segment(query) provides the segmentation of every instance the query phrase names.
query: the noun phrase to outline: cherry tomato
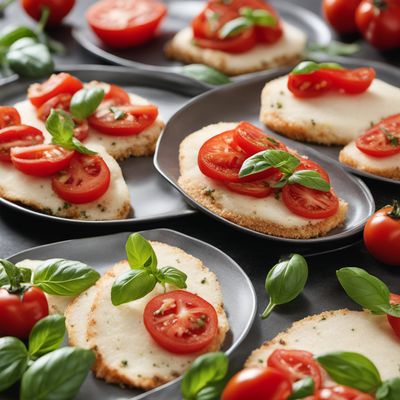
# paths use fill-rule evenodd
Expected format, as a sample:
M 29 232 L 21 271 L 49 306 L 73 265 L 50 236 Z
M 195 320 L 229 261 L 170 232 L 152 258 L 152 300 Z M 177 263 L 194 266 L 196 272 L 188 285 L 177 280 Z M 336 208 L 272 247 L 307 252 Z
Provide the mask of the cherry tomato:
M 30 146 L 40 144 L 44 142 L 44 137 L 41 131 L 36 128 L 30 126 L 24 125 L 18 125 L 14 126 L 10 126 L 0 129 L 0 161 L 11 161 L 10 151 L 13 147 L 24 146 Z
M 398 0 L 362 0 L 356 11 L 356 22 L 359 29 L 367 41 L 380 50 L 386 50 L 400 47 L 400 4 Z
M 357 33 L 358 29 L 355 18 L 357 8 L 361 1 L 362 0 L 323 0 L 322 6 L 323 10 L 323 14 L 325 18 L 335 30 L 342 34 L 346 34 Z
M 399 250 L 400 242 L 400 208 L 399 204 L 396 200 L 393 206 L 386 206 L 375 213 L 367 222 L 364 229 L 364 242 L 369 252 L 378 260 L 386 264 L 400 266 L 400 254 Z
M 34 19 L 38 21 L 40 20 L 44 8 L 48 8 L 50 13 L 47 21 L 45 26 L 55 26 L 59 24 L 69 13 L 75 4 L 75 0 L 61 0 L 63 1 L 55 0 L 20 0 L 22 6 L 28 15 L 29 15 Z
M 88 203 L 96 200 L 106 193 L 110 184 L 110 171 L 107 165 L 101 157 L 97 155 L 91 156 L 79 154 L 72 158 L 68 168 L 60 172 L 52 178 L 52 187 L 59 197 L 70 203 L 79 204 Z
M 60 73 L 51 75 L 49 79 L 41 84 L 37 83 L 31 85 L 28 90 L 28 97 L 31 102 L 35 107 L 39 107 L 47 101 L 53 97 L 59 94 L 64 93 L 68 93 L 72 95 L 76 92 L 83 88 L 82 82 L 68 73 Z
M 28 338 L 30 332 L 35 323 L 49 314 L 48 303 L 45 295 L 39 288 L 31 287 L 20 294 L 10 294 L 6 288 L 0 288 L 0 336 L 14 336 L 23 339 Z
M 281 150 L 286 151 L 287 147 L 280 141 L 265 134 L 262 130 L 247 122 L 240 122 L 236 128 L 234 132 L 234 140 L 248 155 L 252 155 L 265 150 Z
M 152 105 L 120 105 L 116 107 L 123 113 L 123 117 L 118 118 L 115 113 L 111 111 L 109 107 L 99 107 L 94 114 L 89 117 L 88 122 L 93 128 L 102 133 L 113 136 L 130 136 L 139 134 L 148 127 L 152 125 L 158 116 L 158 110 L 156 106 Z
M 201 351 L 210 345 L 218 334 L 218 319 L 216 311 L 212 305 L 202 298 L 192 293 L 182 290 L 176 290 L 156 296 L 149 301 L 145 308 L 143 317 L 146 329 L 159 346 L 173 353 L 182 354 L 187 354 Z
M 396 335 L 400 338 L 400 318 L 387 315 L 387 317 L 388 321 Z M 400 295 L 394 294 L 390 294 L 390 303 L 393 305 L 399 305 L 400 303 Z
M 16 147 L 11 149 L 11 160 L 15 168 L 28 175 L 43 177 L 44 176 L 49 176 L 68 167 L 71 160 L 74 155 L 74 151 L 69 151 L 59 146 L 48 144 L 41 144 L 39 145 L 24 147 Z
M 21 119 L 18 111 L 13 107 L 4 106 L 0 106 L 0 129 L 10 126 L 14 125 L 18 125 L 21 123 Z
M 343 386 L 338 385 L 338 386 L 320 389 L 313 398 L 315 400 L 374 400 L 374 397 L 368 394 L 349 387 Z
M 153 0 L 104 0 L 96 3 L 89 8 L 86 14 L 86 18 L 90 26 L 96 35 L 106 44 L 112 47 L 119 48 L 124 48 L 136 46 L 145 43 L 155 36 L 158 27 L 167 13 L 166 7 L 160 2 Z
M 368 155 L 374 157 L 386 157 L 394 155 L 400 152 L 400 113 L 383 120 L 374 126 L 356 140 L 356 145 L 359 150 Z
M 116 85 L 112 84 L 110 84 L 106 93 L 103 100 L 108 101 L 108 100 L 112 100 L 113 104 L 117 105 L 130 104 L 130 97 L 128 93 L 122 88 Z
M 314 385 L 316 390 L 320 388 L 322 383 L 322 375 L 321 368 L 318 363 L 314 359 L 312 353 L 306 351 L 277 349 L 269 357 L 267 361 L 268 366 L 275 368 L 284 373 L 287 373 L 290 377 L 292 382 L 295 382 L 309 376 L 314 380 Z
M 221 400 L 286 400 L 292 391 L 292 385 L 288 375 L 274 368 L 269 367 L 265 368 L 251 368 L 242 370 L 232 377 L 226 386 L 221 396 Z

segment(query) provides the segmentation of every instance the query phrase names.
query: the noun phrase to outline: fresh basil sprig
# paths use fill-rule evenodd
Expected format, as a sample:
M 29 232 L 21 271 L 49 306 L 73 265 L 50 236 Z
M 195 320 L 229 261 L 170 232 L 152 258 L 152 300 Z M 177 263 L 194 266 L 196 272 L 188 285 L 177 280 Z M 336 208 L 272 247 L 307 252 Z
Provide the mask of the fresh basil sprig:
M 271 168 L 275 168 L 282 172 L 283 176 L 280 181 L 271 186 L 279 189 L 288 184 L 299 184 L 306 187 L 324 192 L 328 192 L 330 189 L 330 184 L 326 180 L 322 178 L 319 172 L 312 170 L 302 170 L 296 171 L 296 169 L 301 163 L 299 159 L 286 151 L 278 150 L 266 150 L 255 154 L 245 160 L 239 172 L 239 177 L 245 177 Z
M 16 291 L 20 289 L 22 283 L 29 282 L 31 275 L 27 272 L 25 268 L 23 269 L 19 268 L 9 261 L 4 259 L 0 259 L 0 270 L 1 286 L 9 285 L 11 291 Z
M 322 69 L 339 70 L 343 70 L 342 66 L 336 63 L 317 63 L 313 61 L 303 61 L 294 68 L 291 72 L 293 74 L 309 74 Z
M 214 68 L 201 64 L 192 64 L 182 67 L 182 73 L 185 75 L 205 83 L 216 86 L 226 84 L 231 82 L 231 79 L 220 71 Z
M 76 137 L 75 139 L 73 129 L 74 131 L 75 124 L 72 118 L 69 114 L 62 110 L 58 110 L 52 109 L 49 116 L 46 121 L 46 128 L 52 137 L 52 143 L 60 146 L 66 149 L 71 150 L 75 150 L 83 154 L 92 155 L 98 154 L 84 146 Z
M 341 268 L 336 272 L 338 280 L 349 297 L 364 308 L 369 310 L 376 314 L 387 314 L 396 317 L 400 317 L 400 305 L 394 305 L 390 304 L 390 290 L 384 282 L 360 268 L 353 267 Z
M 131 270 L 119 275 L 114 282 L 111 291 L 111 296 L 112 304 L 116 306 L 139 299 L 145 296 L 153 290 L 157 283 L 161 284 L 164 288 L 168 284 L 182 289 L 187 287 L 186 285 L 187 275 L 183 272 L 172 266 L 168 266 L 158 269 L 158 261 L 155 253 L 150 243 L 139 233 L 135 233 L 129 236 L 125 246 L 127 257 Z
M 294 383 L 292 389 L 292 393 L 288 398 L 288 400 L 293 400 L 302 399 L 307 397 L 313 395 L 315 386 L 314 380 L 309 376 L 306 377 Z
M 84 119 L 88 117 L 93 114 L 103 99 L 105 94 L 104 90 L 101 88 L 91 87 L 93 88 L 84 88 L 80 90 L 73 95 L 71 99 L 70 107 L 70 111 L 73 116 L 78 119 Z
M 333 40 L 326 44 L 310 43 L 307 49 L 307 52 L 316 53 L 323 53 L 332 56 L 349 56 L 359 52 L 361 48 L 358 44 L 354 43 L 345 43 L 338 41 Z
M 198 357 L 184 375 L 181 386 L 181 392 L 184 400 L 218 399 L 219 399 L 222 392 L 228 370 L 229 362 L 228 358 L 223 352 L 217 352 L 213 353 L 208 353 Z
M 277 305 L 285 304 L 295 299 L 303 290 L 308 278 L 308 266 L 306 260 L 300 254 L 293 254 L 288 260 L 282 261 L 275 265 L 268 273 L 265 283 L 265 289 L 269 296 L 269 304 L 261 316 L 263 319 L 267 318 Z
M 376 400 L 398 400 L 400 396 L 400 378 L 394 378 L 386 381 L 379 387 L 375 394 Z
M 315 357 L 318 362 L 327 372 L 334 381 L 342 385 L 349 386 L 364 392 L 373 393 L 382 385 L 382 379 L 375 365 L 366 357 L 358 353 L 350 352 L 334 352 Z

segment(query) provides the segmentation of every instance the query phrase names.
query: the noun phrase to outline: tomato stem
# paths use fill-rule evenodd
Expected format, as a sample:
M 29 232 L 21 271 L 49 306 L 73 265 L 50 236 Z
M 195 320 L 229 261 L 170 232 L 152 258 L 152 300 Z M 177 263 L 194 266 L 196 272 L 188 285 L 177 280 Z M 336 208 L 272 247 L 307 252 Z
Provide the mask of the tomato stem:
M 38 23 L 37 27 L 37 31 L 40 33 L 42 33 L 43 32 L 47 22 L 50 15 L 50 11 L 49 7 L 42 7 L 42 10 L 41 17 Z
M 388 215 L 388 216 L 394 219 L 400 219 L 400 204 L 398 200 L 394 200 L 393 203 L 392 210 L 386 214 Z
M 270 301 L 268 305 L 264 311 L 261 316 L 262 319 L 266 319 L 271 313 L 275 307 L 276 305 Z

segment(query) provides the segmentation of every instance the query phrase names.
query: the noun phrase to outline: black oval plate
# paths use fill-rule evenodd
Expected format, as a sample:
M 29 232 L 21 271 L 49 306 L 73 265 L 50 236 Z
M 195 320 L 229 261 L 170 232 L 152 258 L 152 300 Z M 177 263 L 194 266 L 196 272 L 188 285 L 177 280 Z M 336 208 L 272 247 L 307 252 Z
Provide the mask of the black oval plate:
M 238 264 L 223 252 L 209 244 L 176 231 L 165 229 L 157 229 L 139 232 L 149 240 L 159 241 L 179 248 L 203 261 L 205 265 L 217 275 L 223 291 L 225 309 L 227 313 L 230 325 L 230 330 L 223 346 L 223 351 L 230 354 L 237 348 L 247 335 L 253 323 L 257 308 L 257 300 L 254 288 L 250 280 Z M 126 258 L 125 249 L 125 242 L 130 233 L 126 232 L 117 234 L 65 241 L 33 248 L 19 253 L 9 258 L 15 263 L 24 259 L 32 259 L 43 260 L 53 258 L 64 258 L 82 261 L 95 268 L 102 273 L 113 264 Z M 123 389 L 116 385 L 111 385 L 97 379 L 90 374 L 81 388 L 75 400 L 90 400 L 94 399 L 111 400 L 133 398 L 144 391 Z M 163 391 L 166 387 L 173 386 L 168 391 L 174 390 L 173 396 L 168 398 L 179 398 L 178 385 L 173 389 L 176 380 L 146 393 L 139 398 L 152 398 L 152 394 Z M 14 396 L 2 397 L 3 400 L 16 400 Z
M 200 96 L 193 100 L 172 117 L 165 129 L 159 142 L 154 159 L 156 168 L 169 182 L 181 192 L 188 202 L 207 214 L 233 227 L 257 236 L 286 242 L 306 244 L 310 245 L 323 242 L 346 239 L 362 230 L 367 219 L 375 211 L 375 204 L 372 196 L 368 188 L 361 180 L 350 175 L 335 161 L 300 143 L 282 137 L 278 138 L 291 147 L 321 164 L 330 174 L 333 186 L 338 196 L 349 202 L 349 210 L 344 226 L 336 228 L 323 237 L 305 240 L 280 238 L 255 231 L 226 220 L 198 203 L 184 192 L 178 185 L 179 171 L 178 158 L 180 142 L 189 134 L 198 130 L 205 126 L 222 121 L 228 122 L 245 120 L 261 126 L 258 120 L 260 105 L 260 95 L 267 79 L 282 74 L 282 70 L 260 75 L 245 81 L 234 83 L 211 91 Z
M 171 0 L 166 2 L 168 7 L 168 15 L 163 22 L 159 36 L 150 42 L 138 47 L 120 50 L 110 48 L 103 44 L 91 30 L 84 19 L 83 25 L 75 26 L 72 33 L 77 42 L 88 51 L 97 56 L 112 63 L 136 69 L 143 69 L 157 73 L 171 73 L 181 83 L 185 82 L 191 85 L 200 83 L 188 77 L 181 75 L 181 70 L 182 63 L 167 59 L 164 55 L 163 49 L 166 43 L 180 30 L 189 25 L 191 21 L 202 9 L 204 2 L 193 0 Z M 281 0 L 271 1 L 284 20 L 301 29 L 306 33 L 310 42 L 321 44 L 328 44 L 332 38 L 331 33 L 324 22 L 315 14 L 303 8 L 292 3 L 287 3 Z M 211 86 L 203 84 L 206 88 Z
M 123 220 L 101 221 L 94 221 L 76 220 L 52 216 L 10 201 L 0 198 L 0 203 L 25 213 L 50 220 L 73 224 L 130 225 L 150 221 L 192 214 L 193 210 L 189 208 L 176 191 L 163 181 L 154 168 L 152 157 L 132 157 L 119 163 L 122 170 L 130 192 L 135 216 Z M 130 71 L 121 67 L 93 66 L 72 67 L 66 66 L 59 70 L 67 71 L 84 81 L 89 81 L 95 79 L 117 84 L 128 90 L 147 98 L 159 107 L 161 116 L 165 122 L 183 105 L 187 102 L 189 98 L 175 92 L 179 89 L 168 80 L 156 79 L 150 73 Z M 26 97 L 26 90 L 31 81 L 25 80 L 14 80 L 10 83 L 6 83 L 0 87 L 0 104 L 12 104 Z

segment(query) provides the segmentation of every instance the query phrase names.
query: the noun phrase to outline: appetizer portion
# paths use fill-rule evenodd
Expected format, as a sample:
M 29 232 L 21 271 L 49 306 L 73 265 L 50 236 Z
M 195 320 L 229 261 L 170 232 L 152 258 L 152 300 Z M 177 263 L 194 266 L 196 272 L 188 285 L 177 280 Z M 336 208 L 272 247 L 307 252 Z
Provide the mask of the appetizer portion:
M 298 65 L 290 74 L 268 82 L 262 90 L 260 120 L 269 128 L 281 134 L 297 140 L 332 145 L 346 145 L 382 119 L 398 113 L 398 104 L 400 100 L 400 89 L 376 78 L 374 69 L 370 68 L 346 69 L 335 63 L 317 63 L 306 61 Z
M 234 0 L 230 1 L 214 0 L 209 0 L 202 12 L 193 20 L 191 26 L 184 29 L 176 34 L 166 47 L 165 52 L 168 57 L 188 63 L 202 63 L 220 70 L 228 75 L 238 75 L 296 63 L 300 58 L 306 44 L 306 35 L 301 31 L 293 26 L 281 21 L 280 17 L 270 5 L 261 0 Z
M 362 135 L 350 143 L 342 149 L 339 155 L 339 160 L 344 164 L 362 171 L 389 178 L 399 180 L 400 176 L 400 113 L 384 119 L 369 129 Z
M 22 123 L 35 127 L 44 133 L 46 141 L 50 139 L 45 127 L 45 122 L 50 113 L 51 109 L 62 110 L 73 115 L 75 126 L 75 136 L 87 145 L 98 144 L 102 145 L 111 156 L 118 160 L 133 156 L 144 156 L 153 154 L 156 142 L 164 126 L 158 115 L 158 109 L 147 100 L 136 95 L 128 93 L 119 86 L 95 81 L 85 84 L 75 77 L 67 73 L 54 74 L 45 82 L 31 85 L 28 90 L 28 99 L 18 103 L 14 106 L 20 114 Z
M 258 128 L 247 122 L 233 123 L 221 123 L 210 125 L 186 137 L 180 145 L 180 176 L 178 183 L 183 190 L 201 205 L 224 218 L 245 227 L 272 235 L 289 238 L 309 238 L 324 235 L 344 222 L 348 205 L 344 200 L 338 198 L 330 185 L 328 173 L 318 164 L 288 148 L 280 141 L 267 135 Z

